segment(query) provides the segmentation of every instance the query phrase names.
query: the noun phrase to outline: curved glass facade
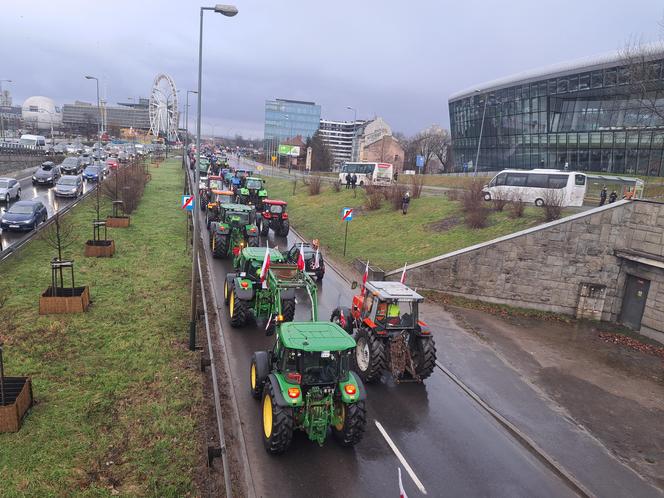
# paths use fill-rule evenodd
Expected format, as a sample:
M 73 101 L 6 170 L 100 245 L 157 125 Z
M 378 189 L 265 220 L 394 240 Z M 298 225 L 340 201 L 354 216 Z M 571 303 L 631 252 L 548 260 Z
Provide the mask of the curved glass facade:
M 486 106 L 478 165 L 479 171 L 493 171 L 509 168 L 548 168 L 659 176 L 664 176 L 664 87 L 663 60 L 649 60 L 647 70 L 640 73 L 647 75 L 647 84 L 635 80 L 636 68 L 626 68 L 618 57 L 614 64 L 606 63 L 553 73 L 471 92 L 450 99 L 449 104 L 455 171 L 473 170 L 482 124 L 482 116 Z

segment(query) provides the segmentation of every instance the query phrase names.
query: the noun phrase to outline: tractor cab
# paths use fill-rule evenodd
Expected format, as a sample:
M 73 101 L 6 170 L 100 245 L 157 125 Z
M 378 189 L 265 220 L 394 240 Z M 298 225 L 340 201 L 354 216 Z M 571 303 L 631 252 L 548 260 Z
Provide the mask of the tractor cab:
M 264 187 L 264 180 L 256 177 L 245 177 L 243 184 L 238 191 L 238 198 L 240 203 L 257 206 L 257 210 L 262 210 L 264 198 L 267 198 L 267 192 Z
M 259 235 L 258 230 L 255 224 L 256 216 L 254 208 L 250 206 L 235 204 L 220 204 L 219 208 L 218 221 L 212 221 L 209 226 L 210 236 L 210 245 L 212 252 L 214 258 L 228 257 L 236 254 L 243 247 L 251 246 L 256 247 L 259 243 Z
M 354 296 L 352 305 L 351 314 L 356 321 L 368 323 L 381 335 L 389 334 L 391 330 L 398 331 L 406 329 L 414 329 L 417 325 L 420 329 L 423 322 L 418 322 L 418 304 L 424 301 L 423 297 L 402 283 L 389 281 L 371 281 L 366 284 L 363 293 Z
M 223 190 L 223 177 L 219 175 L 211 175 L 208 177 L 209 181 L 209 186 L 210 190 Z
M 209 230 L 211 221 L 219 221 L 220 217 L 220 206 L 223 204 L 229 204 L 233 202 L 234 194 L 232 191 L 226 190 L 220 190 L 212 189 L 207 200 L 207 204 L 206 223 Z
M 287 202 L 275 199 L 264 199 L 262 203 L 262 208 L 258 222 L 259 230 L 263 236 L 268 235 L 269 229 L 274 230 L 275 234 L 281 236 L 287 236 L 289 232 L 289 217 L 287 211 Z

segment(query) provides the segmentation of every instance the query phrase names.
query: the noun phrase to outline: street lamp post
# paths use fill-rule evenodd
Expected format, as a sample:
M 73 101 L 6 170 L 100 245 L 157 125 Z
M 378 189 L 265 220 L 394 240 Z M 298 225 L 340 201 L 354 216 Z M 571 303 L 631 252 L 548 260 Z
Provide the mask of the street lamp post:
M 185 140 L 183 158 L 183 168 L 185 168 L 185 155 L 187 151 L 189 143 L 188 124 L 189 123 L 188 116 L 189 103 L 188 102 L 189 94 L 196 94 L 199 92 L 195 91 L 187 90 L 186 93 L 185 117 Z
M 349 106 L 345 106 L 347 110 L 351 110 L 354 112 L 353 131 L 353 135 L 351 145 L 351 161 L 355 160 L 354 157 L 355 143 L 356 137 L 357 115 L 357 109 L 353 107 Z
M 481 142 L 483 133 L 483 129 L 485 118 L 486 109 L 488 98 L 488 92 L 485 96 L 483 109 L 481 125 L 477 148 L 476 157 L 474 168 L 474 176 L 477 176 L 478 170 L 478 165 L 480 150 Z M 480 93 L 479 89 L 474 91 L 477 93 Z
M 101 109 L 99 91 L 99 81 L 97 77 L 86 75 L 84 79 L 92 80 L 96 80 L 97 101 L 98 113 L 98 129 L 97 140 L 101 142 L 101 116 L 102 118 Z
M 195 346 L 197 311 L 196 291 L 197 287 L 196 283 L 197 271 L 198 245 L 198 204 L 200 200 L 198 195 L 199 175 L 201 131 L 202 76 L 203 23 L 204 11 L 209 10 L 222 14 L 228 17 L 233 17 L 239 12 L 236 6 L 219 4 L 213 7 L 200 7 L 200 14 L 199 43 L 197 102 L 197 132 L 196 141 L 197 153 L 196 166 L 194 169 L 194 184 L 192 193 L 194 196 L 194 208 L 192 212 L 193 230 L 192 264 L 191 281 L 191 308 L 189 344 L 190 350 L 194 350 Z

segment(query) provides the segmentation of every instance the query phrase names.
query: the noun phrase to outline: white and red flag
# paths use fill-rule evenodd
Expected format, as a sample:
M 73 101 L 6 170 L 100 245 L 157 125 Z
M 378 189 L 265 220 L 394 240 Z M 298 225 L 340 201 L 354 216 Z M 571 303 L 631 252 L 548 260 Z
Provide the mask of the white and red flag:
M 314 268 L 317 269 L 318 269 L 320 265 L 319 260 L 319 248 L 317 245 L 314 261 Z
M 301 246 L 299 251 L 297 263 L 297 267 L 299 271 L 304 271 L 305 267 L 303 243 L 301 243 Z
M 405 490 L 404 491 L 401 475 L 401 470 L 399 466 L 398 469 L 398 478 L 399 484 L 400 498 L 407 498 L 407 496 Z
M 261 269 L 260 276 L 260 281 L 263 287 L 263 288 L 267 288 L 267 281 L 266 283 L 267 276 L 270 266 L 270 251 L 269 246 L 266 246 L 266 251 Z
M 367 260 L 365 270 L 362 281 L 362 291 L 364 291 L 368 277 L 369 265 L 369 260 Z
M 406 269 L 407 263 L 405 263 L 403 269 L 402 274 L 400 280 L 401 283 L 404 284 L 405 284 L 406 278 Z

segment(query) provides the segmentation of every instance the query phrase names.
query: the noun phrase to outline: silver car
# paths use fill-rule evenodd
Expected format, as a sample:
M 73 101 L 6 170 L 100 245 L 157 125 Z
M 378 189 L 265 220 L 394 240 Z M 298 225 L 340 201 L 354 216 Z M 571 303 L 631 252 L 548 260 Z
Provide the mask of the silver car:
M 0 202 L 5 202 L 7 205 L 11 200 L 12 198 L 19 199 L 21 194 L 21 189 L 20 184 L 17 179 L 9 178 L 4 178 L 0 177 Z
M 54 192 L 57 197 L 73 197 L 75 198 L 83 194 L 83 181 L 81 175 L 66 175 L 61 177 L 55 185 Z

